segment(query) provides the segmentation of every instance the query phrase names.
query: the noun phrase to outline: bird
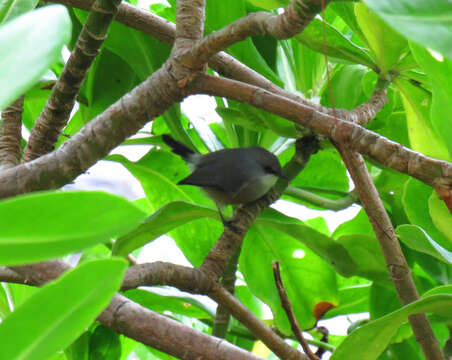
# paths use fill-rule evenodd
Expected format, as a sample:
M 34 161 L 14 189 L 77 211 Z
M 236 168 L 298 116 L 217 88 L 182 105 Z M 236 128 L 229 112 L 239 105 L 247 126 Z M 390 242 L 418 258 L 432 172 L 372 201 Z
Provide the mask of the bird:
M 171 148 L 172 152 L 180 156 L 187 164 L 191 170 L 191 174 L 178 182 L 179 185 L 192 185 L 200 187 L 216 204 L 223 224 L 230 227 L 231 223 L 224 218 L 221 208 L 227 205 L 233 205 L 244 204 L 255 201 L 265 195 L 275 184 L 278 178 L 288 179 L 283 173 L 278 159 L 274 154 L 259 146 L 223 149 L 205 154 L 198 154 L 182 143 L 173 139 L 170 135 L 162 134 L 162 140 Z

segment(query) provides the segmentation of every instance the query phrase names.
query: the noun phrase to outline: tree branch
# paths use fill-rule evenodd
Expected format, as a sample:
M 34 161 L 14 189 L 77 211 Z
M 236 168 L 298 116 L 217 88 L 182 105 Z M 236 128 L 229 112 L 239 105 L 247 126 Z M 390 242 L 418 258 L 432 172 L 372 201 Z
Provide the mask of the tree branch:
M 222 287 L 234 296 L 235 291 L 235 287 L 236 275 L 240 253 L 241 248 L 240 247 L 231 259 L 223 275 L 220 282 Z M 230 319 L 230 314 L 228 310 L 219 304 L 216 311 L 215 319 L 212 330 L 212 335 L 222 338 L 226 338 L 228 330 Z
M 291 327 L 292 332 L 298 341 L 301 345 L 305 353 L 310 360 L 320 360 L 312 351 L 303 335 L 300 327 L 294 313 L 288 296 L 283 284 L 281 276 L 279 262 L 276 261 L 272 263 L 273 268 L 273 272 L 276 286 L 278 291 L 282 306 L 289 320 Z
M 134 134 L 147 122 L 161 114 L 175 102 L 181 100 L 180 89 L 168 70 L 169 64 L 165 64 L 145 81 L 113 104 L 106 110 L 88 123 L 75 135 L 65 142 L 62 147 L 49 154 L 27 163 L 19 165 L 0 173 L 0 198 L 38 190 L 58 188 L 70 182 L 76 177 L 105 156 L 128 137 Z
M 278 356 L 283 359 L 292 359 L 309 360 L 306 356 L 287 344 L 242 304 L 231 294 L 221 286 L 216 285 L 208 295 L 220 305 L 228 309 L 232 315 L 245 325 L 249 330 Z
M 97 0 L 93 3 L 92 8 L 77 40 L 74 49 L 64 67 L 62 72 L 54 86 L 43 110 L 36 122 L 24 151 L 24 160 L 29 161 L 51 152 L 54 148 L 62 129 L 66 124 L 68 120 L 81 86 L 89 68 L 97 55 L 101 46 L 107 35 L 107 31 L 117 12 L 121 0 Z
M 416 178 L 427 184 L 436 188 L 441 187 L 450 192 L 452 185 L 452 164 L 445 161 L 435 159 L 428 157 L 404 147 L 358 125 L 320 112 L 313 108 L 269 92 L 254 86 L 228 79 L 215 77 L 203 74 L 191 83 L 193 93 L 199 93 L 224 97 L 243 102 L 277 115 L 308 128 L 329 138 L 335 142 L 346 143 L 355 151 L 365 155 L 383 165 Z
M 237 20 L 225 27 L 208 35 L 188 51 L 184 60 L 186 62 L 191 62 L 191 66 L 198 66 L 206 62 L 215 54 L 222 50 L 226 49 L 235 43 L 239 42 L 249 37 L 260 35 L 266 35 L 274 37 L 277 39 L 286 39 L 291 37 L 302 31 L 310 22 L 320 10 L 320 0 L 293 0 L 285 8 L 284 13 L 277 15 L 267 12 L 255 12 Z M 324 0 L 327 3 L 331 0 Z
M 299 188 L 292 186 L 288 186 L 284 193 L 284 194 L 320 207 L 331 210 L 336 211 L 342 210 L 349 207 L 353 204 L 358 202 L 359 199 L 354 190 L 348 194 L 341 199 L 335 200 L 330 199 L 316 194 L 312 192 Z
M 370 176 L 362 156 L 342 146 L 337 146 L 340 152 L 348 170 L 353 180 L 361 202 L 368 216 L 381 248 L 390 274 L 390 277 L 395 286 L 399 298 L 404 305 L 417 300 L 419 296 L 408 266 L 388 215 L 385 210 L 376 188 Z M 439 344 L 433 332 L 429 322 L 425 314 L 417 314 L 409 317 L 409 321 L 413 330 L 416 339 L 419 343 L 427 360 L 444 360 Z
M 204 31 L 205 11 L 205 0 L 178 0 L 177 3 L 176 26 L 176 38 L 173 49 L 173 53 L 178 53 L 185 49 L 191 48 L 195 41 L 202 39 Z
M 22 118 L 24 96 L 21 96 L 10 105 L 2 111 L 1 115 L 0 138 L 0 169 L 4 169 L 16 166 L 20 163 L 21 155 L 21 142 L 22 138 L 21 134 Z

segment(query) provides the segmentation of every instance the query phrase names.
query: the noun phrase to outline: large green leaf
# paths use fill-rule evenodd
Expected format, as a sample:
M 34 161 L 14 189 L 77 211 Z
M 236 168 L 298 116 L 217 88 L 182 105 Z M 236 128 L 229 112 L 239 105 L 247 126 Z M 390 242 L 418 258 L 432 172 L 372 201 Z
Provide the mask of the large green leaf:
M 363 81 L 368 70 L 367 68 L 361 65 L 348 65 L 340 68 L 333 74 L 330 82 L 332 91 L 332 95 L 330 95 L 329 88 L 325 86 L 321 101 L 322 105 L 332 107 L 332 101 L 330 96 L 333 96 L 335 106 L 337 107 L 351 110 L 362 103 L 366 102 L 368 98 L 364 92 L 362 86 L 360 86 Z
M 331 238 L 319 232 L 304 224 L 299 220 L 285 215 L 273 209 L 268 209 L 256 220 L 256 224 L 263 225 L 270 227 L 288 235 L 301 242 L 328 263 L 335 268 L 337 272 L 344 276 L 349 276 L 357 274 L 357 266 L 344 247 Z
M 452 140 L 449 134 L 452 123 L 450 116 L 452 109 L 452 85 L 450 81 L 452 74 L 452 60 L 447 58 L 439 59 L 433 56 L 431 52 L 421 46 L 411 43 L 410 46 L 414 57 L 426 74 L 430 80 L 432 85 L 431 123 L 437 134 L 441 136 L 449 151 L 449 160 L 452 156 Z
M 450 309 L 452 305 L 452 292 L 442 289 L 443 292 L 439 294 L 428 296 L 367 324 L 354 331 L 340 344 L 331 357 L 331 360 L 375 360 L 384 350 L 389 344 L 392 338 L 403 323 L 406 322 L 409 315 L 425 312 L 432 312 L 440 314 L 450 314 Z
M 206 0 L 206 31 L 209 33 L 219 29 L 247 15 L 244 0 L 227 0 L 219 2 L 212 0 Z M 258 72 L 281 87 L 283 85 L 281 81 L 267 64 L 254 45 L 251 39 L 247 37 L 247 39 L 231 46 L 227 51 L 238 60 L 242 62 L 254 70 Z
M 190 317 L 195 317 L 199 319 L 210 319 L 215 317 L 214 311 L 206 306 L 193 296 L 188 294 L 180 295 L 174 295 L 170 296 L 166 295 L 162 295 L 149 289 L 133 289 L 125 292 L 124 295 L 143 306 L 156 312 L 163 313 L 169 311 L 175 314 L 184 315 Z
M 251 291 L 271 307 L 277 325 L 284 333 L 290 333 L 290 327 L 284 311 L 281 306 L 280 299 L 272 276 L 272 261 L 280 261 L 283 281 L 297 318 L 302 328 L 311 328 L 316 321 L 314 311 L 317 305 L 324 302 L 336 307 L 338 300 L 336 277 L 333 268 L 302 243 L 269 226 L 257 225 L 249 229 L 243 244 L 240 259 L 240 268 Z
M 440 232 L 434 224 L 430 213 L 431 209 L 429 207 L 429 200 L 433 191 L 430 187 L 413 178 L 406 182 L 402 200 L 405 211 L 411 223 L 420 227 L 438 244 L 449 251 L 452 251 L 452 240 L 447 238 L 442 232 Z M 447 232 L 451 231 L 449 226 Z
M 39 0 L 2 0 L 0 3 L 0 24 L 10 21 L 15 18 L 35 8 Z
M 406 113 L 408 132 L 411 148 L 424 154 L 439 159 L 449 160 L 450 156 L 447 148 L 441 136 L 437 133 L 432 125 L 430 112 L 431 108 L 431 93 L 422 88 L 416 86 L 406 80 L 398 79 L 394 82 L 402 96 L 404 106 Z
M 202 194 L 200 190 L 194 186 L 185 186 L 177 185 L 177 182 L 189 174 L 187 165 L 177 156 L 167 151 L 153 149 L 137 162 L 131 162 L 124 157 L 119 155 L 110 155 L 108 159 L 120 162 L 141 182 L 147 198 L 152 210 L 156 211 L 161 207 L 171 202 L 180 200 L 208 206 L 213 206 L 212 201 Z M 170 233 L 187 258 L 191 261 L 193 265 L 199 266 L 210 249 L 220 234 L 222 229 L 221 223 L 210 219 L 201 218 L 197 220 L 176 229 Z
M 104 48 L 96 58 L 92 65 L 80 91 L 80 95 L 87 100 L 86 104 L 80 103 L 80 110 L 85 124 L 97 115 L 104 111 L 105 109 L 138 84 L 138 80 L 133 70 L 128 63 L 127 63 L 114 53 Z
M 359 313 L 368 312 L 369 306 L 369 294 L 371 286 L 370 284 L 365 284 L 361 285 L 356 285 L 340 288 L 338 292 L 339 298 L 338 306 L 330 310 L 325 314 L 324 318 L 331 318 L 340 315 L 345 315 Z
M 219 217 L 218 211 L 204 206 L 196 205 L 192 203 L 181 201 L 173 201 L 163 206 L 154 213 L 144 220 L 142 224 L 132 231 L 117 239 L 112 250 L 113 254 L 120 255 L 126 255 L 130 253 L 134 250 L 150 242 L 160 236 L 178 227 L 203 217 L 208 217 L 218 219 Z
M 0 325 L 0 338 L 2 338 L 2 345 L 0 349 L 0 358 L 4 359 L 27 360 L 34 360 L 47 359 L 57 351 L 67 346 L 78 337 L 109 303 L 114 294 L 119 289 L 127 264 L 124 260 L 116 259 L 105 259 L 85 263 L 65 274 L 57 280 L 45 286 L 37 292 L 3 321 Z
M 366 3 L 394 29 L 408 38 L 425 46 L 433 49 L 452 59 L 452 23 L 450 19 L 452 15 L 452 8 L 449 0 L 401 0 L 397 1 L 385 0 L 363 0 Z
M 332 25 L 325 23 L 326 43 L 326 47 L 328 56 L 348 61 L 354 64 L 361 64 L 371 68 L 376 68 L 376 65 L 364 48 L 362 48 L 351 41 Z M 299 41 L 303 43 L 312 49 L 323 54 L 325 45 L 323 35 L 323 24 L 321 19 L 314 19 L 304 31 L 295 37 Z
M 385 74 L 395 66 L 407 49 L 407 40 L 394 31 L 384 22 L 370 10 L 367 6 L 362 3 L 355 4 L 355 12 L 358 23 L 368 43 L 375 61 L 382 73 Z
M 62 5 L 52 5 L 25 14 L 5 24 L 0 27 L 0 46 L 2 53 L 0 60 L 0 110 L 7 106 L 18 97 L 26 92 L 40 77 L 59 56 L 63 45 L 69 41 L 71 36 L 71 23 L 67 10 Z
M 112 329 L 108 327 L 103 325 L 98 325 L 95 329 L 91 335 L 89 345 L 89 359 L 98 360 L 119 360 L 121 356 L 121 344 L 119 339 L 119 335 Z
M 452 244 L 452 234 L 451 232 L 452 216 L 449 210 L 443 201 L 439 198 L 435 192 L 433 192 L 429 199 L 429 208 L 430 214 L 434 224 L 438 230 L 440 230 L 442 234 L 446 236 Z
M 408 246 L 414 250 L 428 254 L 447 264 L 452 264 L 452 252 L 445 249 L 438 244 L 421 228 L 418 226 L 405 224 L 407 225 L 401 225 L 397 227 L 396 232 L 400 239 Z M 449 224 L 449 231 L 450 229 L 450 222 Z
M 26 195 L 6 200 L 0 201 L 0 216 L 3 225 L 0 235 L 0 263 L 5 265 L 20 264 L 50 259 L 83 249 L 127 232 L 134 228 L 144 219 L 145 215 L 142 211 L 130 202 L 122 198 L 104 192 L 45 192 Z

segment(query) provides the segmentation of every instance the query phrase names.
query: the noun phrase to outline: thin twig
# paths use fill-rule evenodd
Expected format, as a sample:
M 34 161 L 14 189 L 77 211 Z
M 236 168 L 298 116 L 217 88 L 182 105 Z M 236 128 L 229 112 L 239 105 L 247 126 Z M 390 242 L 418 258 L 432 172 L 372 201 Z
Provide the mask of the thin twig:
M 280 271 L 279 262 L 275 261 L 273 264 L 273 271 L 275 282 L 281 301 L 282 306 L 289 320 L 291 327 L 293 333 L 298 341 L 301 345 L 304 351 L 308 357 L 312 360 L 320 360 L 312 351 L 303 335 L 300 327 L 294 313 L 289 299 L 286 291 L 283 284 Z

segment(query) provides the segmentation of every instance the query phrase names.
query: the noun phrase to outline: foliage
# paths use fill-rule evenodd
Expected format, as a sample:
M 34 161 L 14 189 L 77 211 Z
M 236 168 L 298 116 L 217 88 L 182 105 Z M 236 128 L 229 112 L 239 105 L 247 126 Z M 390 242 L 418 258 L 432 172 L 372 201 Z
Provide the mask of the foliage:
M 107 159 L 121 164 L 140 182 L 147 197 L 136 203 L 102 192 L 43 192 L 0 201 L 0 265 L 17 265 L 50 259 L 82 251 L 82 264 L 54 282 L 34 292 L 24 285 L 6 284 L 0 288 L 0 359 L 127 359 L 131 354 L 140 359 L 162 359 L 171 357 L 114 333 L 110 329 L 92 322 L 117 291 L 125 269 L 124 261 L 104 258 L 137 254 L 144 245 L 168 233 L 193 266 L 199 266 L 223 230 L 213 203 L 196 188 L 176 185 L 188 172 L 186 165 L 163 145 L 159 136 L 167 132 L 204 152 L 214 146 L 263 146 L 278 154 L 281 163 L 286 163 L 293 153 L 293 140 L 298 130 L 292 123 L 244 104 L 216 98 L 220 122 L 202 123 L 182 113 L 179 104 L 152 122 L 152 136 L 127 140 L 122 146 L 151 145 L 149 152 L 136 162 L 115 154 Z M 296 315 L 303 329 L 313 328 L 318 318 L 314 310 L 323 302 L 333 307 L 323 318 L 369 312 L 371 321 L 332 343 L 338 346 L 331 359 L 423 359 L 405 323 L 409 314 L 428 312 L 442 346 L 449 336 L 445 328 L 451 323 L 452 289 L 444 286 L 452 283 L 452 217 L 432 188 L 372 162 L 366 163 L 400 240 L 422 299 L 404 307 L 398 301 L 374 233 L 363 210 L 330 233 L 323 219 L 301 221 L 269 208 L 257 219 L 244 240 L 237 273 L 244 284 L 238 294 L 242 302 L 262 319 L 266 303 L 274 317 L 266 321 L 288 336 L 291 331 L 271 275 L 271 261 L 281 262 L 283 280 Z M 378 77 L 395 78 L 388 90 L 389 102 L 367 128 L 423 154 L 452 161 L 451 117 L 452 109 L 452 28 L 445 21 L 452 13 L 447 1 L 400 1 L 366 0 L 362 3 L 332 2 L 325 11 L 326 41 L 321 20 L 316 18 L 303 33 L 290 40 L 266 41 L 258 37 L 233 45 L 227 52 L 275 83 L 331 107 L 351 109 L 368 100 Z M 31 130 L 50 92 L 41 85 L 50 77 L 59 76 L 63 62 L 60 55 L 63 44 L 72 47 L 86 17 L 85 12 L 54 5 L 32 10 L 37 1 L 0 1 L 0 48 L 8 51 L 0 60 L 0 109 L 25 92 L 23 123 Z M 115 22 L 79 94 L 79 107 L 63 132 L 71 135 L 162 65 L 171 47 L 121 24 Z M 329 200 L 340 201 L 351 187 L 339 154 L 327 141 L 291 185 Z M 191 296 L 162 295 L 155 289 L 128 290 L 124 295 L 148 308 L 211 334 L 214 314 L 208 306 Z M 206 32 L 214 31 L 252 11 L 273 9 L 288 2 L 280 0 L 239 0 L 220 2 L 207 0 Z M 249 350 L 258 341 L 234 321 L 229 328 L 228 339 Z M 154 4 L 150 10 L 174 22 L 175 1 L 168 1 L 172 5 Z M 322 211 L 319 216 L 327 217 L 326 209 L 309 203 L 309 199 L 285 195 L 283 199 Z M 331 93 L 322 54 L 325 40 L 329 58 Z M 104 245 L 114 238 L 113 247 Z

